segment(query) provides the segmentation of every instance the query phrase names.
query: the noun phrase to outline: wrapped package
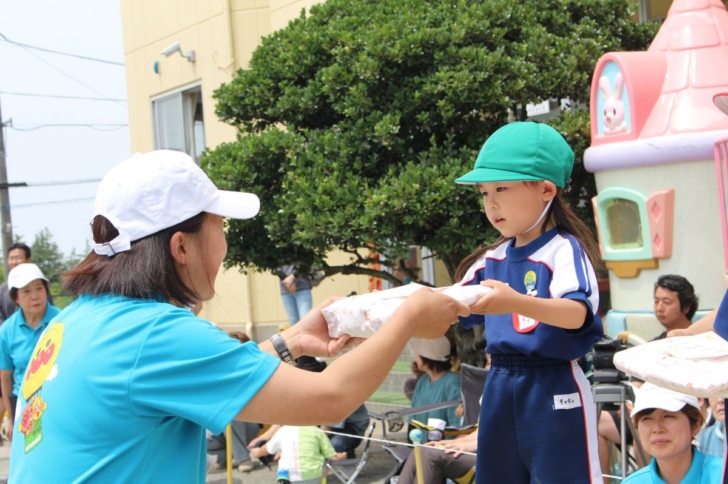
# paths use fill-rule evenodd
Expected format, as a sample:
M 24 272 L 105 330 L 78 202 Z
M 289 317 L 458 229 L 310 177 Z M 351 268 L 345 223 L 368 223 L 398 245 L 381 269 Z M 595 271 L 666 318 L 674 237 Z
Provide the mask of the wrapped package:
M 337 301 L 322 310 L 323 315 L 327 322 L 330 337 L 338 337 L 346 334 L 357 337 L 367 337 L 371 335 L 385 323 L 408 296 L 425 286 L 413 283 L 392 289 L 349 297 Z M 488 287 L 476 285 L 470 286 L 463 286 L 455 285 L 432 290 L 442 293 L 466 304 L 470 305 L 492 290 Z
M 651 342 L 618 352 L 614 355 L 614 363 L 616 367 L 627 374 L 671 390 L 699 397 L 717 397 L 728 398 L 728 343 L 712 331 L 695 336 L 669 338 Z

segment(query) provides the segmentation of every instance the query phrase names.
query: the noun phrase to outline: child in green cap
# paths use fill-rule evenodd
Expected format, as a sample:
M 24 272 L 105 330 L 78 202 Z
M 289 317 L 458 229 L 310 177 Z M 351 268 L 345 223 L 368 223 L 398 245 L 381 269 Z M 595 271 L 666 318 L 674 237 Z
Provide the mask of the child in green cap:
M 471 307 L 472 315 L 459 320 L 467 327 L 486 322 L 487 352 L 491 354 L 491 369 L 484 389 L 479 428 L 476 479 L 478 484 L 561 483 L 602 483 L 598 455 L 596 417 L 590 387 L 576 360 L 588 352 L 604 333 L 598 313 L 599 297 L 594 265 L 600 261 L 598 246 L 586 225 L 569 209 L 561 194 L 571 174 L 574 154 L 563 138 L 550 126 L 529 122 L 515 122 L 500 128 L 485 143 L 471 172 L 457 179 L 456 183 L 477 185 L 487 218 L 501 235 L 493 245 L 479 249 L 462 261 L 456 273 L 461 285 L 481 284 L 494 289 Z

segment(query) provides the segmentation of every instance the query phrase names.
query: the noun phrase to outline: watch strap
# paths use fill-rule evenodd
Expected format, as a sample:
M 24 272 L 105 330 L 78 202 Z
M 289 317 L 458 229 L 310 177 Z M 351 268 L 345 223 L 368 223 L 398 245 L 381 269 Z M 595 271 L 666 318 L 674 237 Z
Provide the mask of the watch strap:
M 270 339 L 274 348 L 283 362 L 291 365 L 295 365 L 296 363 L 284 339 L 279 333 L 275 333 Z

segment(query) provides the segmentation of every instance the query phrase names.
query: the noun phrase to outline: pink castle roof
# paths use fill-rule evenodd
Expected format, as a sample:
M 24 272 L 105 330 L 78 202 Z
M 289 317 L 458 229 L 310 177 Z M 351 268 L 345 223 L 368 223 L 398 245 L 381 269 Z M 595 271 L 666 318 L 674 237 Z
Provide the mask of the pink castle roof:
M 728 129 L 728 118 L 714 106 L 712 99 L 717 92 L 728 91 L 728 13 L 720 0 L 674 0 L 666 19 L 648 50 L 652 52 L 664 52 L 667 59 L 667 71 L 661 94 L 638 138 L 648 138 L 669 135 Z

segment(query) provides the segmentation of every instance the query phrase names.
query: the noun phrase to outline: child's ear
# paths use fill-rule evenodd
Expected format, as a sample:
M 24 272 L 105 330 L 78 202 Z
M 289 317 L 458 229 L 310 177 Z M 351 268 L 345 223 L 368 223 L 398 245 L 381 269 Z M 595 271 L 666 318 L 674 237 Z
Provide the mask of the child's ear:
M 553 182 L 547 180 L 542 182 L 542 190 L 543 200 L 547 202 L 555 198 L 558 192 L 558 189 Z

